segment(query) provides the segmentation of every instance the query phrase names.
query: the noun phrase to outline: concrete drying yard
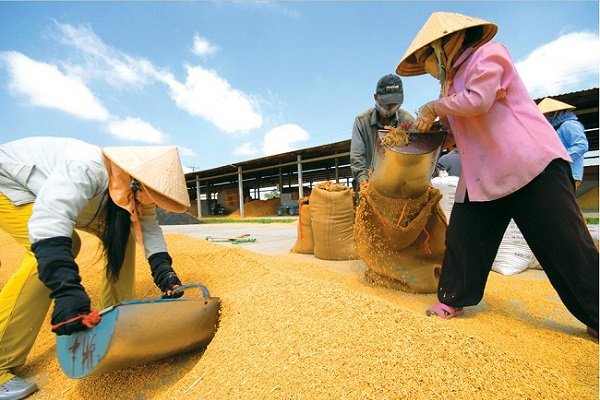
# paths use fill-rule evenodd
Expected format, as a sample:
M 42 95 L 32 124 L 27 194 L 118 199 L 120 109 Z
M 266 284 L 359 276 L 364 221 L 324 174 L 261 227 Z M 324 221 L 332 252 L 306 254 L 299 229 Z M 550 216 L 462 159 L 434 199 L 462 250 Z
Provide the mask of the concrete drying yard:
M 297 234 L 297 228 L 296 223 L 219 223 L 215 224 L 164 225 L 162 225 L 163 233 L 176 233 L 185 234 L 193 237 L 205 239 L 206 237 L 219 238 L 234 238 L 241 235 L 248 234 L 257 241 L 251 243 L 242 243 L 234 245 L 253 252 L 275 255 L 289 253 L 296 240 Z M 232 246 L 232 243 L 222 242 L 218 243 Z

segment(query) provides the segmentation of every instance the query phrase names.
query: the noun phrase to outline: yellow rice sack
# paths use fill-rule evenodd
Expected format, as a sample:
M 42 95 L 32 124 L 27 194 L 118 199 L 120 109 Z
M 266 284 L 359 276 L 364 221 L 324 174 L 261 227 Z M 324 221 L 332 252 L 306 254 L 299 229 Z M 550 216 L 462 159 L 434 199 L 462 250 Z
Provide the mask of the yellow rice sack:
M 358 258 L 354 243 L 353 233 L 354 211 L 353 190 L 344 185 L 328 182 L 317 185 L 310 194 L 311 223 L 314 240 L 314 255 L 318 258 L 329 260 L 349 260 Z
M 304 197 L 298 201 L 299 209 L 299 216 L 297 226 L 297 238 L 295 244 L 291 250 L 292 253 L 310 254 L 314 254 L 314 241 L 311 223 L 311 214 L 310 210 L 309 197 Z

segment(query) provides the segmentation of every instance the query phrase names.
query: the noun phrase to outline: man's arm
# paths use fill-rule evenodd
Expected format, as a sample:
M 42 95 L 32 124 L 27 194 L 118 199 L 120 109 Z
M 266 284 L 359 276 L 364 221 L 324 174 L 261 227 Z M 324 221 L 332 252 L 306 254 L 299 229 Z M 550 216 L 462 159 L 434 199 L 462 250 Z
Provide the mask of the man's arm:
M 350 154 L 351 169 L 354 177 L 359 183 L 368 179 L 368 173 L 369 167 L 366 154 L 367 148 L 365 140 L 368 140 L 368 132 L 365 131 L 358 116 L 354 122 L 352 134 Z

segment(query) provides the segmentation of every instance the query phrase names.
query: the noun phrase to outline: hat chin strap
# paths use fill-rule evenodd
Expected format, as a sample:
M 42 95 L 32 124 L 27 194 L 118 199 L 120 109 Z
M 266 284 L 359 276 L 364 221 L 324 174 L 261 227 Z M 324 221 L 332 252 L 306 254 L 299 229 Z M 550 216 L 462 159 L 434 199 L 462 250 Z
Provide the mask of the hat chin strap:
M 460 51 L 465 38 L 465 30 L 456 32 L 449 36 L 445 43 L 442 43 L 442 38 L 437 39 L 431 43 L 438 65 L 438 78 L 442 86 L 442 94 L 447 95 L 449 87 L 452 82 L 452 78 L 447 73 L 451 70 L 452 66 Z
M 143 249 L 143 240 L 140 217 L 141 208 L 139 203 L 136 200 L 136 193 L 139 193 L 140 186 L 138 182 L 116 164 L 105 156 L 104 159 L 109 176 L 108 181 L 108 191 L 111 198 L 116 205 L 126 210 L 130 213 L 130 217 L 134 234 L 137 241 Z
M 437 73 L 437 77 L 441 84 L 444 84 L 446 72 L 445 67 L 445 58 L 442 50 L 441 39 L 438 39 L 431 43 L 431 47 L 433 48 L 434 52 L 437 62 L 438 71 Z

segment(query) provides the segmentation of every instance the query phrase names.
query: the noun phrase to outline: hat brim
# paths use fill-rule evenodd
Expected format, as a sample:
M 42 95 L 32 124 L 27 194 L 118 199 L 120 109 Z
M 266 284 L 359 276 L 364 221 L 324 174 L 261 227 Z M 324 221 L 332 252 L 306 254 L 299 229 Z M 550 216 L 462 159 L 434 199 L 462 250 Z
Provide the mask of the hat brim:
M 386 105 L 391 104 L 402 104 L 403 100 L 403 95 L 399 93 L 393 93 L 391 94 L 378 94 L 379 102 Z
M 153 197 L 167 199 L 163 201 L 164 205 L 172 205 L 170 209 L 157 204 L 168 211 L 181 212 L 174 210 L 187 209 L 190 205 L 185 179 L 181 166 L 177 147 L 106 147 L 102 149 L 102 153 L 108 160 L 116 165 L 147 188 L 156 193 Z
M 452 13 L 434 13 L 421 29 L 403 56 L 396 69 L 396 73 L 401 76 L 414 76 L 426 74 L 423 61 L 417 60 L 415 53 L 419 50 L 429 45 L 436 40 L 444 37 L 459 31 L 478 26 L 483 27 L 483 32 L 480 38 L 471 45 L 476 48 L 490 41 L 496 35 L 498 28 L 496 24 L 480 19 Z
M 576 109 L 576 107 L 566 103 L 550 98 L 544 98 L 538 105 L 538 107 L 543 114 L 559 111 L 572 111 Z

